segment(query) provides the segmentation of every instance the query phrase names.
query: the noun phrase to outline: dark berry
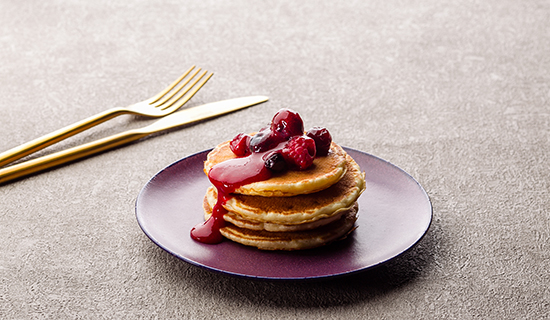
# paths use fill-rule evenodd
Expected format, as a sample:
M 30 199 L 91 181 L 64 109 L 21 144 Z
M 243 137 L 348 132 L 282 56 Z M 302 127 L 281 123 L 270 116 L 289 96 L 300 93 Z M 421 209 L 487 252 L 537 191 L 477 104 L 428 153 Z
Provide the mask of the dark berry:
M 250 148 L 249 145 L 251 138 L 251 136 L 247 134 L 241 133 L 236 136 L 233 139 L 230 143 L 230 148 L 234 154 L 238 156 L 239 157 L 243 157 L 248 155 L 251 154 Z
M 304 135 L 299 136 L 295 136 L 290 139 L 282 149 L 281 152 L 285 160 L 290 166 L 295 168 L 299 170 L 304 170 L 310 167 L 313 163 L 316 152 L 315 141 L 311 138 Z
M 320 127 L 314 127 L 307 131 L 307 136 L 311 138 L 315 141 L 316 149 L 316 156 L 324 156 L 328 154 L 331 144 L 332 138 L 329 132 L 326 128 Z
M 283 139 L 287 140 L 294 136 L 303 135 L 304 129 L 303 121 L 298 113 L 289 109 L 282 109 L 276 113 L 272 120 L 271 125 L 271 131 L 278 135 L 280 135 Z
M 281 172 L 287 170 L 288 167 L 286 162 L 284 158 L 281 153 L 277 152 L 271 152 L 273 153 L 268 153 L 264 158 L 264 163 L 265 167 L 273 171 L 277 172 Z
M 284 140 L 280 136 L 276 135 L 268 128 L 263 128 L 251 138 L 250 143 L 250 147 L 251 151 L 256 153 L 266 151 L 271 149 L 278 145 L 278 144 Z

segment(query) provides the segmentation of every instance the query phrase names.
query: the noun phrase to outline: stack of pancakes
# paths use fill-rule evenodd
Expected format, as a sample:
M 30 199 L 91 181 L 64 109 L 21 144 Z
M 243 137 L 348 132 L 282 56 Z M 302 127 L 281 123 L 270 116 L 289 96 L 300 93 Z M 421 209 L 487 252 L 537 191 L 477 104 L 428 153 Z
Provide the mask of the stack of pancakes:
M 223 216 L 226 224 L 220 231 L 224 237 L 242 244 L 268 250 L 294 250 L 314 248 L 346 237 L 354 228 L 358 209 L 357 200 L 366 187 L 364 174 L 356 163 L 340 146 L 332 142 L 328 155 L 315 158 L 313 166 L 305 171 L 286 171 L 280 174 L 274 174 L 270 179 L 240 186 L 222 206 L 229 212 Z M 204 165 L 204 170 L 207 174 L 213 166 L 226 160 L 236 157 L 229 147 L 229 141 L 219 145 L 209 153 Z M 217 190 L 210 185 L 204 198 L 203 205 L 206 220 L 208 219 L 217 200 Z

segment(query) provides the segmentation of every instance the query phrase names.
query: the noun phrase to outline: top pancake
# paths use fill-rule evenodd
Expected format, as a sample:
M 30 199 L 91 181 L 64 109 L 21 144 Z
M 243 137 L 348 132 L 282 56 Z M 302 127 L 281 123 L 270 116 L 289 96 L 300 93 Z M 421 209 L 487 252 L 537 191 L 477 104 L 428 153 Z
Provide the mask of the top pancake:
M 346 153 L 342 148 L 334 143 L 332 143 L 328 155 L 315 158 L 312 167 L 306 170 L 300 171 L 296 171 L 290 170 L 280 174 L 275 174 L 269 179 L 262 181 L 251 183 L 240 187 L 233 192 L 237 194 L 271 197 L 288 197 L 303 194 L 313 193 L 327 188 L 339 181 L 346 172 Z M 224 161 L 238 157 L 231 150 L 229 146 L 230 141 L 226 141 L 216 147 L 208 154 L 207 159 L 204 164 L 204 172 L 208 173 L 213 166 Z
M 365 174 L 351 156 L 347 155 L 347 169 L 345 174 L 338 182 L 326 189 L 310 194 L 299 195 L 292 197 L 260 197 L 244 195 L 235 195 L 228 199 L 223 205 L 230 213 L 236 214 L 236 219 L 240 218 L 255 223 L 265 223 L 289 225 L 295 225 L 308 223 L 334 216 L 353 205 L 366 187 Z M 215 188 L 209 187 L 206 194 L 206 200 L 210 208 L 217 202 L 217 194 Z

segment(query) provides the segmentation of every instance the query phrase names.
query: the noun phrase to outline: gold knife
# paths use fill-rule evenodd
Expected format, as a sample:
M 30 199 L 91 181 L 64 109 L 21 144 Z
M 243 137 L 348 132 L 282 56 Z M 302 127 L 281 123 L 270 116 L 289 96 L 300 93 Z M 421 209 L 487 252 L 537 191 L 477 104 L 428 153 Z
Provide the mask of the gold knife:
M 211 118 L 267 101 L 269 97 L 263 96 L 252 96 L 214 102 L 183 110 L 167 116 L 155 122 L 148 126 L 142 128 L 130 130 L 72 148 L 17 164 L 0 169 L 0 184 L 67 163 L 134 141 L 157 132 L 174 128 L 195 122 Z

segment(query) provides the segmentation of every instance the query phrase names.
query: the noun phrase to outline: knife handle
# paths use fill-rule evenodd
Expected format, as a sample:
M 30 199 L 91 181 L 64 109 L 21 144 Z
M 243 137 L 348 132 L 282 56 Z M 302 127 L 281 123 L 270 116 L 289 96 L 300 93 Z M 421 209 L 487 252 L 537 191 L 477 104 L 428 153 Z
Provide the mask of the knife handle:
M 151 134 L 138 129 L 139 130 L 131 130 L 117 134 L 101 139 L 41 157 L 0 169 L 0 184 L 1 184 L 35 173 L 70 162 L 101 152 L 123 145 Z
M 120 108 L 113 108 L 108 110 L 87 118 L 38 138 L 6 151 L 0 154 L 0 167 L 4 166 L 14 161 L 65 139 L 122 114 L 123 110 Z

